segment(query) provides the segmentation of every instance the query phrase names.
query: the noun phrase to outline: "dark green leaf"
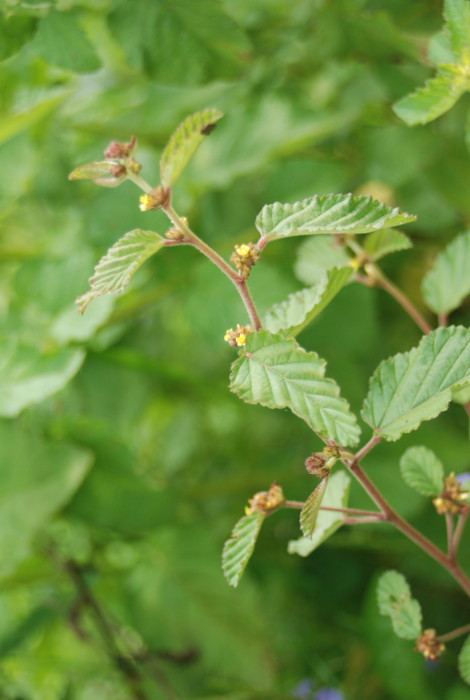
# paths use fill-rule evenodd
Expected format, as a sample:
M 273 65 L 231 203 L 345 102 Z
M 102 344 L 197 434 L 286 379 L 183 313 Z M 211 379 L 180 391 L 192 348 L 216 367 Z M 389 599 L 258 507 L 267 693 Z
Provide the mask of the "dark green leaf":
M 461 650 L 459 654 L 458 661 L 458 665 L 460 674 L 462 678 L 466 683 L 470 684 L 470 636 L 467 637 Z

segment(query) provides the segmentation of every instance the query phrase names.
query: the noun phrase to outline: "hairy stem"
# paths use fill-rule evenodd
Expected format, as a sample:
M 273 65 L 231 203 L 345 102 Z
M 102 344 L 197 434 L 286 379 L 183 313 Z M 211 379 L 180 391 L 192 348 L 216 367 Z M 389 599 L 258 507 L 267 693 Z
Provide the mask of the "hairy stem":
M 437 638 L 439 642 L 447 642 L 470 632 L 470 624 L 467 624 L 452 631 L 443 635 L 439 635 Z
M 346 508 L 340 508 L 325 506 L 320 506 L 320 510 L 324 510 L 325 511 L 343 513 L 347 515 L 355 515 L 372 517 L 382 519 L 381 514 L 373 511 L 360 509 Z M 284 507 L 296 509 L 303 509 L 305 503 L 299 501 L 285 500 L 282 505 Z

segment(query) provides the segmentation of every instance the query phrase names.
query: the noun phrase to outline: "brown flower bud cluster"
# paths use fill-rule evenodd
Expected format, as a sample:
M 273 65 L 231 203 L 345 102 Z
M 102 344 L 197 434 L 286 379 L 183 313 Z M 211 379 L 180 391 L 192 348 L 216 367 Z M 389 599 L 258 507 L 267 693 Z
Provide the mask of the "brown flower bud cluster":
M 257 247 L 252 242 L 240 245 L 235 245 L 234 250 L 230 258 L 230 261 L 241 274 L 242 276 L 247 277 L 251 269 L 259 259 L 259 253 Z
M 432 629 L 428 629 L 423 631 L 422 635 L 418 638 L 414 650 L 422 653 L 425 659 L 436 660 L 440 657 L 445 650 L 445 645 L 438 640 L 436 630 Z
M 231 328 L 227 330 L 224 336 L 224 340 L 232 347 L 241 347 L 245 346 L 247 337 L 253 330 L 250 325 L 246 326 L 242 326 L 238 323 L 235 331 Z
M 268 512 L 274 510 L 283 504 L 285 500 L 282 488 L 277 483 L 273 483 L 270 487 L 268 491 L 258 492 L 252 498 L 248 499 L 249 506 L 245 507 L 245 514 L 249 515 L 256 512 Z
M 329 476 L 332 467 L 340 456 L 340 451 L 338 447 L 334 446 L 325 446 L 322 452 L 318 452 L 314 453 L 307 458 L 305 462 L 305 466 L 308 472 L 318 478 L 322 479 Z
M 143 195 L 139 199 L 139 207 L 142 212 L 153 211 L 158 209 L 168 203 L 169 193 L 162 185 L 158 185 L 148 193 Z
M 469 492 L 462 489 L 461 484 L 455 479 L 455 473 L 452 473 L 444 479 L 444 489 L 440 495 L 432 500 L 438 514 L 460 514 L 468 504 Z
M 176 226 L 173 226 L 167 230 L 165 234 L 166 238 L 173 241 L 183 242 L 185 239 L 185 235 L 181 229 Z M 181 217 L 182 224 L 187 224 L 187 217 Z
M 112 141 L 107 147 L 104 152 L 105 158 L 110 159 L 123 159 L 129 157 L 134 149 L 136 145 L 136 137 L 133 135 L 128 143 L 124 143 L 116 141 Z

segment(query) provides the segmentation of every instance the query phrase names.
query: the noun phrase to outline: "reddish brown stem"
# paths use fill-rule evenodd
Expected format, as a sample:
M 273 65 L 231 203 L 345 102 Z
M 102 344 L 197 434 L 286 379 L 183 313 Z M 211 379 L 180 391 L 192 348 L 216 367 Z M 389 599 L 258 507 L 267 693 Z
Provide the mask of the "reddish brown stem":
M 437 638 L 439 642 L 447 642 L 470 632 L 470 624 L 467 624 L 452 631 L 443 635 L 439 635 Z

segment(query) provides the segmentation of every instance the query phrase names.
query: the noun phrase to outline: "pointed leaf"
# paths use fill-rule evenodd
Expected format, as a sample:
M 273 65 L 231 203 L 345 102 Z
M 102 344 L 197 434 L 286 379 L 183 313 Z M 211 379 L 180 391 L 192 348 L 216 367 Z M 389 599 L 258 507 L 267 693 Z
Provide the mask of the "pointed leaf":
M 297 257 L 295 265 L 295 274 L 300 281 L 307 285 L 314 285 L 322 280 L 326 271 L 335 267 L 343 267 L 348 265 L 350 258 L 341 243 L 332 235 L 318 235 L 303 241 L 297 250 Z
M 458 661 L 458 666 L 460 674 L 462 678 L 466 683 L 470 684 L 470 636 L 468 636 L 465 641 L 461 650 L 459 654 Z
M 465 63 L 470 64 L 470 3 L 466 0 L 445 0 L 444 7 L 444 17 L 446 24 L 445 31 L 449 38 L 454 53 Z
M 289 542 L 288 549 L 289 553 L 305 557 L 317 548 L 327 539 L 335 533 L 341 526 L 343 521 L 344 514 L 332 511 L 321 510 L 318 514 L 314 532 L 310 537 L 303 537 Z M 348 504 L 349 490 L 351 480 L 348 474 L 343 471 L 338 471 L 329 477 L 325 493 L 322 500 L 322 505 L 326 507 L 335 508 L 346 508 Z
M 222 118 L 223 113 L 217 109 L 207 109 L 187 117 L 178 127 L 171 137 L 162 155 L 160 162 L 160 172 L 161 184 L 165 187 L 171 187 L 178 178 L 190 159 L 204 139 L 214 128 L 218 120 Z
M 300 515 L 300 527 L 302 532 L 305 537 L 311 537 L 315 530 L 316 523 L 320 508 L 328 482 L 328 477 L 322 480 L 310 495 L 306 501 Z
M 369 391 L 363 406 L 362 415 L 365 421 L 374 429 L 375 433 L 389 440 L 397 440 L 401 434 L 410 432 L 418 427 L 423 421 L 432 419 L 446 409 L 452 397 L 452 389 L 467 385 L 470 381 L 470 330 L 463 327 L 438 328 L 423 338 L 417 347 L 408 352 L 397 355 L 382 362 L 375 371 L 370 381 Z
M 69 174 L 68 179 L 70 180 L 91 179 L 93 180 L 97 178 L 110 175 L 110 166 L 115 163 L 108 161 L 97 161 L 81 165 L 76 168 Z
M 88 304 L 99 295 L 112 292 L 117 294 L 122 293 L 136 271 L 144 262 L 164 245 L 165 239 L 154 232 L 136 229 L 127 233 L 111 247 L 95 268 L 94 274 L 89 281 L 92 289 L 77 299 L 77 303 L 80 307 L 79 312 L 83 312 Z
M 263 325 L 270 332 L 275 333 L 282 330 L 285 337 L 294 337 L 304 329 L 334 298 L 349 280 L 353 273 L 353 269 L 349 266 L 341 268 L 334 268 L 325 273 L 322 280 L 312 287 L 300 290 L 290 295 L 285 301 L 275 305 L 269 309 L 265 317 Z
M 433 451 L 423 446 L 416 446 L 408 449 L 402 456 L 400 462 L 400 469 L 403 479 L 409 486 L 425 496 L 436 496 L 442 492 L 444 484 L 444 470 L 442 464 Z
M 390 616 L 395 633 L 398 637 L 406 639 L 416 639 L 420 636 L 422 629 L 422 619 L 421 608 L 418 602 L 411 597 L 411 592 L 408 584 L 404 576 L 395 571 L 388 571 L 380 577 L 378 583 L 377 594 L 379 610 L 382 615 Z
M 339 396 L 339 388 L 333 380 L 324 378 L 325 363 L 315 352 L 307 353 L 293 340 L 287 340 L 278 335 L 272 335 L 266 331 L 249 334 L 246 345 L 246 352 L 232 364 L 230 387 L 240 398 L 248 403 L 257 403 L 270 408 L 289 408 L 293 413 L 301 418 L 316 432 L 321 436 L 335 441 L 343 445 L 353 445 L 357 443 L 360 433 L 355 416 L 350 410 L 347 402 Z
M 391 229 L 386 229 L 372 233 L 368 236 L 364 245 L 364 249 L 371 261 L 376 261 L 391 253 L 406 249 L 411 248 L 412 244 L 409 238 L 404 234 L 398 231 Z
M 232 532 L 230 539 L 226 541 L 223 549 L 222 560 L 222 568 L 229 585 L 236 587 L 240 580 L 248 562 L 254 550 L 255 544 L 262 525 L 266 517 L 264 513 L 256 512 L 249 515 L 243 516 L 236 524 Z
M 431 269 L 424 278 L 422 284 L 423 298 L 430 309 L 439 314 L 446 314 L 459 307 L 463 300 L 470 292 L 470 230 L 456 238 L 437 256 Z
M 417 217 L 401 212 L 397 208 L 392 209 L 368 196 L 356 196 L 348 195 L 334 195 L 314 196 L 293 204 L 286 204 L 276 203 L 264 206 L 256 219 L 256 226 L 263 237 L 271 240 L 299 235 L 334 233 L 354 234 L 367 233 L 384 228 L 400 225 L 414 221 Z
M 37 33 L 32 44 L 34 48 L 44 60 L 48 62 L 75 73 L 86 73 L 98 70 L 101 66 L 101 62 L 88 38 L 72 12 L 59 12 L 51 9 L 48 15 L 40 20 Z

